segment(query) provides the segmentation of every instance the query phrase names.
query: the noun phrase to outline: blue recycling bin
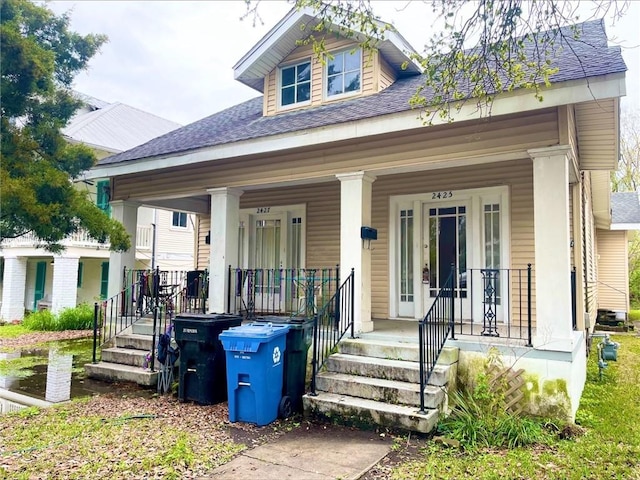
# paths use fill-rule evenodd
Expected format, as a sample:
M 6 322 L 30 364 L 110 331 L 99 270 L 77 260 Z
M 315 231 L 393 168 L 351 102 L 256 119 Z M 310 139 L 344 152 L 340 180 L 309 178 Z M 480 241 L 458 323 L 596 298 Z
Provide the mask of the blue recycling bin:
M 284 354 L 286 350 L 286 336 L 289 325 L 260 324 L 253 323 L 231 328 L 219 334 L 219 338 L 226 353 L 228 406 L 230 422 L 239 421 L 256 424 L 260 426 L 266 425 L 277 419 L 283 398 L 282 394 L 283 390 Z

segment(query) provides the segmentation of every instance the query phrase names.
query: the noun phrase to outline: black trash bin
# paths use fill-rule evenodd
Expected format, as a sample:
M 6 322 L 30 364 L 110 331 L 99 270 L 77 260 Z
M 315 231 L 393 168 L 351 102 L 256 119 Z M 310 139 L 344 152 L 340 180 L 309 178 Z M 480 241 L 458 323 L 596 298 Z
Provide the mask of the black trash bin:
M 284 324 L 289 326 L 286 339 L 286 348 L 284 356 L 283 389 L 283 398 L 288 397 L 291 401 L 291 405 L 282 405 L 279 414 L 286 419 L 292 412 L 302 412 L 302 397 L 305 391 L 306 374 L 309 348 L 312 342 L 314 318 L 298 317 L 264 316 L 256 319 L 255 323 L 261 323 Z
M 235 326 L 241 326 L 242 316 L 222 314 L 181 314 L 175 318 L 175 338 L 180 348 L 179 381 L 178 397 L 182 401 L 190 400 L 205 405 L 215 404 L 227 400 L 226 369 L 225 352 L 218 337 L 221 332 Z

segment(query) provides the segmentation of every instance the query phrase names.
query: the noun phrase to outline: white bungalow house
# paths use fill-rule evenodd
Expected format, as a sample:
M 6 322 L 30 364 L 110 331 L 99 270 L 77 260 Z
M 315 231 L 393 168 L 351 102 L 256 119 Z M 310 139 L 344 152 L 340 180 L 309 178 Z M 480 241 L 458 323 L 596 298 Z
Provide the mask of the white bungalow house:
M 0 318 L 7 320 L 23 319 L 24 311 L 50 307 L 55 312 L 82 302 L 92 303 L 98 299 L 108 297 L 108 275 L 117 275 L 122 282 L 123 271 L 109 272 L 109 245 L 100 243 L 81 232 L 63 241 L 66 249 L 61 255 L 55 255 L 38 247 L 38 240 L 29 235 L 4 241 L 0 249 L 0 258 L 3 267 L 1 278 L 2 305 Z M 121 103 L 109 103 L 78 93 L 86 105 L 76 113 L 62 132 L 69 142 L 83 143 L 93 148 L 99 159 L 127 150 L 180 127 L 177 123 L 170 121 Z M 175 211 L 140 206 L 137 222 L 132 225 L 136 233 L 132 254 L 136 258 L 129 268 L 146 269 L 156 266 L 166 270 L 189 270 L 193 268 L 194 215 L 184 211 Z M 77 188 L 87 189 L 100 207 L 106 210 L 117 209 L 117 204 L 109 205 L 110 191 L 108 179 L 96 178 L 77 182 Z
M 418 344 L 418 324 L 432 308 L 453 268 L 455 338 L 446 343 L 457 350 L 458 372 L 468 372 L 478 356 L 494 345 L 525 370 L 531 395 L 551 397 L 534 401 L 538 412 L 548 403 L 559 406 L 569 418 L 575 414 L 586 377 L 586 339 L 594 323 L 598 302 L 596 247 L 598 233 L 612 225 L 609 174 L 617 166 L 619 100 L 625 93 L 625 66 L 619 49 L 608 47 L 603 21 L 579 24 L 580 40 L 563 39 L 553 60 L 558 68 L 540 103 L 530 91 L 503 92 L 496 97 L 490 118 L 481 117 L 473 101 L 464 106 L 453 121 L 425 125 L 408 101 L 423 81 L 420 70 L 409 60 L 412 49 L 399 33 L 390 31 L 374 52 L 360 50 L 356 41 L 330 34 L 324 39 L 331 56 L 321 63 L 309 45 L 301 45 L 303 23 L 314 23 L 313 11 L 293 9 L 233 67 L 235 78 L 261 95 L 100 162 L 91 175 L 110 179 L 113 214 L 127 225 L 135 225 L 138 204 L 192 212 L 197 218 L 196 268 L 210 270 L 209 312 L 252 311 L 287 291 L 253 274 L 302 268 L 317 271 L 339 264 L 341 283 L 353 273 L 353 325 L 355 336 L 390 343 L 411 330 L 405 342 Z M 344 404 L 353 393 L 331 386 L 315 398 Z M 111 254 L 112 265 L 134 265 L 133 254 Z M 319 311 L 327 300 L 313 283 L 313 311 Z M 252 279 L 253 297 L 246 300 L 248 270 Z M 339 346 L 334 361 L 351 356 Z

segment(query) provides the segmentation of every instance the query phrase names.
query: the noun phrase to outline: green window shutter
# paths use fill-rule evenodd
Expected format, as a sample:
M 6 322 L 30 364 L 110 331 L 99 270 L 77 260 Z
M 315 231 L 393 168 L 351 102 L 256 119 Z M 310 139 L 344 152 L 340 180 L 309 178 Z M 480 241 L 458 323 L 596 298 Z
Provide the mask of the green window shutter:
M 109 267 L 109 262 L 103 262 L 101 270 L 101 288 L 100 293 L 101 299 L 106 299 L 108 294 Z
M 45 291 L 46 267 L 46 261 L 41 261 L 37 262 L 34 299 L 33 308 L 35 312 L 37 309 L 37 305 L 38 301 L 44 297 Z
M 110 184 L 109 180 L 97 181 L 97 199 L 96 203 L 98 207 L 106 213 L 110 215 L 111 209 L 109 202 L 109 194 Z
M 79 262 L 78 267 L 77 284 L 77 288 L 81 288 L 82 287 L 83 279 L 83 263 L 81 262 Z

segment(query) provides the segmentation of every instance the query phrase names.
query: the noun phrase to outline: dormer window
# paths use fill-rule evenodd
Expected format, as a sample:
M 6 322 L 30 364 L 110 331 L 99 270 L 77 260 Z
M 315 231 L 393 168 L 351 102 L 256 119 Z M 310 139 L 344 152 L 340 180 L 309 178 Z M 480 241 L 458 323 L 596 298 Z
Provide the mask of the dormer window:
M 329 98 L 352 93 L 360 92 L 361 88 L 361 76 L 362 60 L 361 49 L 355 50 L 347 50 L 339 52 L 333 52 L 328 56 L 326 64 L 326 97 Z
M 311 61 L 307 61 L 293 65 L 280 68 L 280 106 L 283 107 L 302 104 L 306 102 L 310 102 L 311 94 Z

